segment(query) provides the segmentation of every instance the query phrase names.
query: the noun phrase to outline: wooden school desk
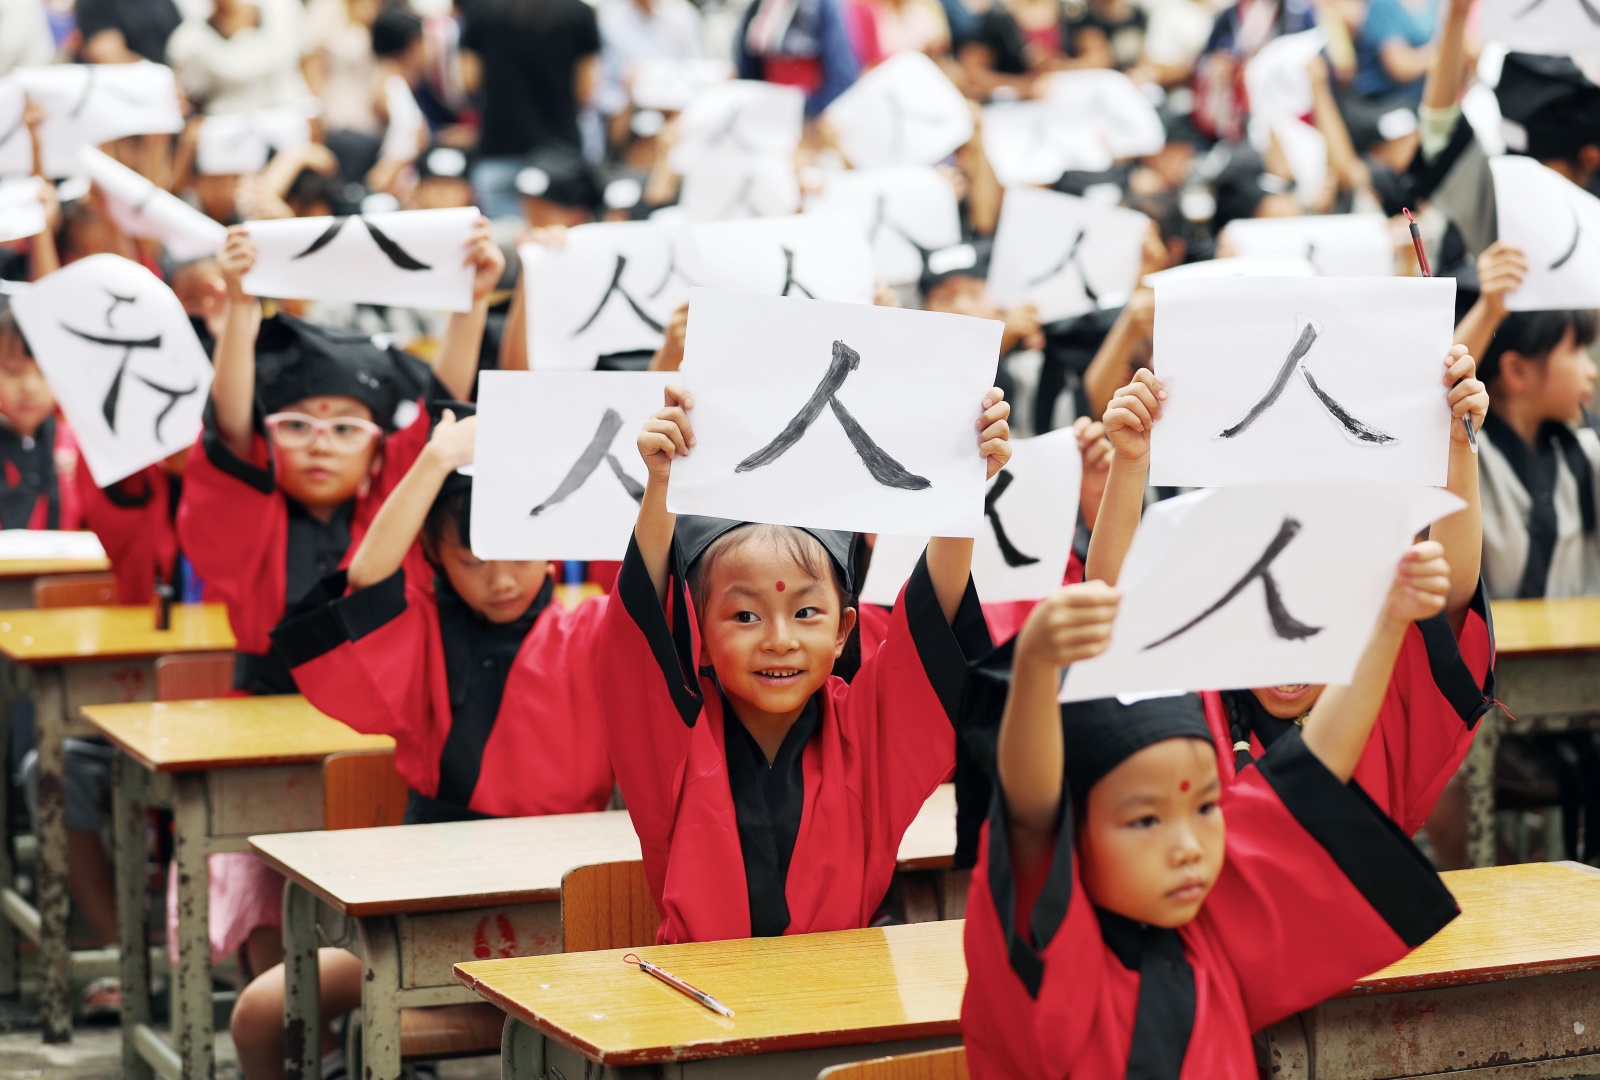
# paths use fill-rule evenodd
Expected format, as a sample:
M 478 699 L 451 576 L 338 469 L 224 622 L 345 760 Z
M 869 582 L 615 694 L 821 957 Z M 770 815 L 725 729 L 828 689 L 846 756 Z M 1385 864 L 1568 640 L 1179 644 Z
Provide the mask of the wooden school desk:
M 315 709 L 302 696 L 287 695 L 87 707 L 83 715 L 119 750 L 114 773 L 115 849 L 119 935 L 123 942 L 145 942 L 148 917 L 144 811 L 150 805 L 174 807 L 179 951 L 171 1009 L 177 1050 L 150 1026 L 150 975 L 147 949 L 125 947 L 121 952 L 123 1077 L 145 1080 L 153 1067 L 162 1076 L 209 1080 L 213 1072 L 213 1017 L 208 913 L 209 853 L 246 850 L 249 833 L 317 828 L 323 824 L 322 759 L 336 752 L 392 748 L 390 737 L 359 734 Z
M 1494 708 L 1482 718 L 1466 761 L 1465 781 L 1468 793 L 1468 854 L 1472 866 L 1492 866 L 1496 859 L 1494 763 L 1501 736 L 1508 733 L 1522 734 L 1600 727 L 1600 596 L 1538 600 L 1498 600 L 1491 605 L 1496 645 L 1497 694 L 1506 709 Z
M 400 1008 L 476 1000 L 454 977 L 453 965 L 464 959 L 542 954 L 561 951 L 560 888 L 563 874 L 579 865 L 640 859 L 639 844 L 625 810 L 599 813 L 251 837 L 251 848 L 289 880 L 285 897 L 286 1031 L 318 1031 L 315 948 L 320 940 L 346 947 L 363 958 L 362 1063 L 372 1080 L 393 1080 L 400 1075 Z M 955 843 L 953 786 L 945 784 L 928 802 L 900 848 L 901 869 L 926 870 L 950 865 Z M 301 1076 L 306 1080 L 320 1075 L 317 1041 L 307 1038 L 301 1049 Z
M 17 992 L 17 928 L 38 943 L 41 968 L 41 1028 L 46 1042 L 63 1042 L 71 1039 L 70 981 L 72 958 L 69 948 L 63 739 L 84 705 L 149 700 L 153 692 L 155 660 L 165 655 L 233 650 L 235 643 L 222 605 L 173 605 L 170 630 L 154 630 L 154 613 L 149 606 L 71 608 L 0 611 L 0 657 L 29 674 L 35 711 L 35 742 L 38 752 L 38 824 L 37 911 L 17 893 L 9 839 L 15 829 L 6 814 L 6 801 L 0 797 L 0 831 L 7 843 L 0 844 L 0 964 L 0 995 Z M 9 712 L 0 711 L 0 736 L 9 737 Z
M 1457 1077 L 1544 1080 L 1600 1074 L 1600 874 L 1573 863 L 1536 863 L 1443 874 L 1463 913 L 1437 936 L 1402 961 L 1363 980 L 1345 994 L 1274 1027 L 1266 1034 L 1275 1080 Z
M 621 960 L 627 950 L 458 963 L 457 978 L 507 1014 L 501 1074 L 507 1080 L 526 1080 L 547 1075 L 611 1080 L 649 1076 L 686 1080 L 758 1076 L 766 1080 L 814 1079 L 820 1069 L 840 1062 L 958 1045 L 961 1000 L 966 977 L 960 920 L 841 932 L 653 947 L 633 951 L 716 998 L 737 1014 L 730 1020 L 710 1011 Z
M 0 610 L 25 609 L 33 607 L 33 585 L 40 578 L 66 574 L 102 573 L 110 570 L 110 560 L 102 558 L 0 558 Z

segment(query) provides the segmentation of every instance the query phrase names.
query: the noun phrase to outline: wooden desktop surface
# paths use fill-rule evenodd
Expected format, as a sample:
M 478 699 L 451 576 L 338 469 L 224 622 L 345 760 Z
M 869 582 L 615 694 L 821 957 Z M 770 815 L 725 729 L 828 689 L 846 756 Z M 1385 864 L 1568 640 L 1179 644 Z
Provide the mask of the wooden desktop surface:
M 1448 872 L 1441 875 L 1463 911 L 1446 929 L 1401 961 L 1358 982 L 1349 995 L 1393 992 L 1600 968 L 1600 875 L 1563 863 L 1532 863 Z
M 457 979 L 511 1015 L 601 1063 L 622 1066 L 953 1035 L 959 1034 L 960 1005 L 966 977 L 962 943 L 963 921 L 948 921 L 788 937 L 747 939 L 457 964 Z M 714 1013 L 621 959 L 631 950 L 722 1002 L 737 1014 L 731 1020 Z
M 640 845 L 625 810 L 597 813 L 504 819 L 250 837 L 251 846 L 262 859 L 342 913 L 355 916 L 446 910 L 558 900 L 563 874 L 579 865 L 641 859 Z
M 64 574 L 103 573 L 112 569 L 108 559 L 54 558 L 20 558 L 16 559 L 0 559 L 0 580 L 39 577 Z
M 144 659 L 179 653 L 231 651 L 236 646 L 223 605 L 210 603 L 201 605 L 172 605 L 170 630 L 158 631 L 154 628 L 154 611 L 150 605 L 58 608 L 54 609 L 0 611 L 0 654 L 22 665 L 42 665 L 78 661 Z
M 956 840 L 956 820 L 955 789 L 953 784 L 942 784 L 934 791 L 904 835 L 898 853 L 897 865 L 900 870 L 944 869 L 952 863 Z
M 1491 606 L 1498 656 L 1600 650 L 1600 596 L 1494 601 Z
M 300 695 L 287 695 L 87 706 L 81 712 L 110 741 L 149 770 L 159 772 L 185 772 L 216 768 L 317 762 L 335 752 L 392 749 L 395 743 L 389 736 L 360 734 L 316 709 Z

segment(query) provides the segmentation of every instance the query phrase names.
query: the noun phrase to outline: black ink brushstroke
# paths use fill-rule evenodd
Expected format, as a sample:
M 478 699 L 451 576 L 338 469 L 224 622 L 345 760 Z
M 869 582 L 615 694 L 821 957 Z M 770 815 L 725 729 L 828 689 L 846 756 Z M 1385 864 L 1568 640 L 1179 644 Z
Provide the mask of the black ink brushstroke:
M 180 390 L 161 385 L 135 372 L 133 377 L 151 389 L 167 397 L 169 402 L 156 414 L 153 423 L 153 435 L 157 442 L 161 442 L 161 425 L 177 404 L 182 399 L 198 391 L 198 383 L 184 390 Z M 108 416 L 108 422 L 114 432 L 115 426 Z
M 742 209 L 747 217 L 762 217 L 760 210 L 750 199 L 757 177 L 755 173 L 748 173 L 734 197 L 715 220 L 725 220 L 731 218 L 734 212 Z
M 545 510 L 561 502 L 582 487 L 603 460 L 608 464 L 629 495 L 637 502 L 642 501 L 643 487 L 623 471 L 620 463 L 610 451 L 610 447 L 623 424 L 620 414 L 612 408 L 607 407 L 591 440 L 553 492 L 541 503 L 531 510 L 530 516 L 538 516 Z
M 994 533 L 997 545 L 1007 565 L 1014 568 L 1037 564 L 1041 559 L 1023 553 L 1015 547 L 1006 533 L 995 505 L 1000 497 L 1008 488 L 1014 480 L 1014 476 L 1009 472 L 1001 471 L 985 496 L 984 513 L 990 524 Z
M 99 70 L 96 65 L 86 65 L 82 92 L 76 103 L 69 109 L 68 114 L 71 119 L 78 119 L 88 102 L 94 88 Z
M 348 216 L 337 216 L 332 219 L 329 226 L 303 250 L 295 255 L 291 256 L 291 261 L 305 258 L 321 250 L 333 241 L 342 230 L 348 221 Z
M 1264 589 L 1266 605 L 1274 633 L 1283 640 L 1302 640 L 1321 632 L 1323 628 L 1310 626 L 1293 617 L 1287 610 L 1270 569 L 1272 563 L 1302 529 L 1301 522 L 1285 516 L 1276 535 L 1250 569 L 1213 604 L 1174 631 L 1144 646 L 1141 651 L 1148 651 L 1171 641 L 1196 627 L 1235 599 L 1252 582 L 1260 578 Z
M 354 219 L 361 223 L 385 257 L 399 269 L 410 272 L 431 270 L 432 266 L 417 259 L 371 222 L 361 215 L 353 215 Z M 291 257 L 291 261 L 305 258 L 328 246 L 341 232 L 352 216 L 335 216 L 328 227 L 303 250 Z
M 785 279 L 780 296 L 788 297 L 792 288 L 797 289 L 809 299 L 815 299 L 814 294 L 803 284 L 798 281 L 794 275 L 794 266 L 796 258 L 796 252 L 791 248 L 784 245 L 779 245 L 785 260 Z
M 835 340 L 830 365 L 809 399 L 771 442 L 742 461 L 735 468 L 735 473 L 746 473 L 776 461 L 801 439 L 826 405 L 830 407 L 856 452 L 876 481 L 885 486 L 905 490 L 922 490 L 932 486 L 930 481 L 909 471 L 876 443 L 836 396 L 849 374 L 859 366 L 860 354 L 842 341 Z
M 82 331 L 62 323 L 62 329 L 73 335 L 97 345 L 123 348 L 123 356 L 102 403 L 102 414 L 111 432 L 116 433 L 116 414 L 122 386 L 135 349 L 160 349 L 163 335 L 158 334 L 151 338 L 139 339 L 108 338 Z
M 759 153 L 759 148 L 751 146 L 740 134 L 739 125 L 743 110 L 742 106 L 732 110 L 720 127 L 712 131 L 706 138 L 706 146 L 711 147 L 719 146 L 725 141 L 731 142 L 743 152 L 752 154 Z
M 1065 272 L 1069 267 L 1076 269 L 1084 295 L 1092 303 L 1098 305 L 1099 297 L 1089 280 L 1085 266 L 1081 263 L 1080 254 L 1081 246 L 1086 237 L 1086 230 L 1080 228 L 1066 253 L 1056 265 L 1035 279 L 1027 283 L 1030 288 L 1038 286 Z
M 162 335 L 158 334 L 152 337 L 143 339 L 129 339 L 104 337 L 79 330 L 62 323 L 62 328 L 73 335 L 95 344 L 114 347 L 121 347 L 130 350 L 140 348 L 156 349 L 160 347 L 162 340 Z
M 1590 21 L 1600 26 L 1600 8 L 1596 8 L 1589 0 L 1576 0 L 1579 6 L 1590 20 Z M 1515 13 L 1512 18 L 1520 20 L 1544 3 L 1544 0 L 1534 0 Z
M 1307 368 L 1302 367 L 1298 370 L 1308 386 L 1324 407 L 1346 432 L 1359 441 L 1379 445 L 1395 442 L 1395 437 L 1356 418 L 1346 409 L 1320 387 Z
M 664 332 L 663 324 L 654 319 L 634 300 L 629 292 L 620 284 L 627 265 L 627 257 L 619 252 L 616 256 L 616 263 L 612 279 L 599 301 L 588 317 L 569 336 L 574 339 L 585 332 L 596 320 L 613 294 L 620 294 L 632 310 L 648 327 L 657 332 Z
M 923 246 L 911 236 L 907 230 L 887 214 L 887 195 L 880 192 L 876 197 L 874 217 L 868 231 L 868 240 L 869 248 L 875 246 L 878 234 L 886 227 L 901 239 L 917 253 L 923 274 L 927 272 L 929 259 L 935 249 Z
M 1218 434 L 1222 438 L 1232 438 L 1248 429 L 1266 409 L 1273 405 L 1281 395 L 1294 371 L 1309 351 L 1318 336 L 1315 326 L 1307 322 L 1267 391 L 1245 414 L 1241 419 Z
M 124 304 L 131 306 L 137 301 L 138 296 L 122 296 L 107 289 L 107 292 L 111 299 L 111 303 L 106 312 L 105 319 L 108 329 L 113 327 L 113 316 L 118 307 Z
M 1548 269 L 1552 271 L 1560 269 L 1576 254 L 1581 240 L 1581 223 L 1578 218 L 1576 210 L 1572 209 L 1574 230 L 1571 242 L 1566 251 L 1550 264 Z
M 649 299 L 656 299 L 666 289 L 672 278 L 676 276 L 683 280 L 686 286 L 693 287 L 698 284 L 679 268 L 675 243 L 669 238 L 667 242 L 669 257 L 667 267 L 661 281 L 655 289 L 645 296 Z

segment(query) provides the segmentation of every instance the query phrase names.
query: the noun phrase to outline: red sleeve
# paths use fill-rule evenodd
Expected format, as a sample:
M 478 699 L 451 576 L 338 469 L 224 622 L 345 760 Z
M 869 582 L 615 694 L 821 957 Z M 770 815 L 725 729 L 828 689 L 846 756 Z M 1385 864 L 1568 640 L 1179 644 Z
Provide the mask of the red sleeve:
M 1469 750 L 1478 720 L 1494 705 L 1495 693 L 1493 636 L 1486 591 L 1481 583 L 1458 637 L 1443 614 L 1409 627 L 1392 677 L 1378 725 L 1356 772 L 1357 782 L 1385 808 L 1403 832 L 1411 836 L 1425 823 L 1447 782 L 1454 775 Z
M 237 457 L 209 424 L 189 456 L 178 520 L 179 541 L 198 575 L 227 599 L 230 593 L 255 588 L 258 571 L 268 562 L 277 529 L 262 527 L 283 505 L 276 485 L 274 467 L 265 436 L 254 432 L 249 459 Z
M 631 539 L 595 643 L 598 693 L 611 762 L 649 866 L 665 866 L 679 787 L 693 727 L 700 719 L 705 696 L 695 666 L 699 640 L 684 583 L 674 571 L 666 608 L 660 602 L 635 540 Z M 661 882 L 651 882 L 657 898 L 662 895 Z
M 383 458 L 374 493 L 378 497 L 373 501 L 378 508 L 415 463 L 431 436 L 432 420 L 425 400 L 419 399 L 418 415 L 404 428 L 385 438 L 382 449 Z
M 79 474 L 88 475 L 88 468 L 83 464 L 74 433 L 63 417 L 58 417 L 54 453 L 60 507 L 58 528 L 67 531 L 74 531 L 84 528 L 84 517 L 77 481 Z
M 170 574 L 176 554 L 176 540 L 167 514 L 168 502 L 160 486 L 168 483 L 159 466 L 151 466 L 103 490 L 95 484 L 87 469 L 79 469 L 75 483 L 88 527 L 95 532 L 106 552 L 117 579 L 120 604 L 148 603 L 153 593 L 155 571 L 159 566 L 164 574 Z
M 1426 858 L 1357 785 L 1340 783 L 1294 732 L 1277 740 L 1270 751 L 1229 785 L 1221 803 L 1227 824 L 1226 863 L 1196 922 L 1196 929 L 1215 942 L 1236 972 L 1251 1030 L 1257 1030 L 1349 988 L 1360 978 L 1393 963 L 1434 935 L 1458 913 L 1455 902 Z

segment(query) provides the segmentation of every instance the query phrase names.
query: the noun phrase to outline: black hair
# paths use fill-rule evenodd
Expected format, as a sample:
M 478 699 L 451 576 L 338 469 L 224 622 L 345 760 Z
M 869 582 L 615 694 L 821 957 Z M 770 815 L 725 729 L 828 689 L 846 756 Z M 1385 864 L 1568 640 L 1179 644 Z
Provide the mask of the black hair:
M 1128 208 L 1141 212 L 1156 223 L 1162 242 L 1166 243 L 1175 237 L 1186 240 L 1185 229 L 1186 223 L 1181 211 L 1180 202 L 1176 193 L 1163 192 L 1128 196 L 1123 202 Z
M 20 344 L 25 355 L 31 359 L 33 355 L 31 348 L 21 328 L 14 315 L 8 298 L 0 297 L 0 340 L 13 336 Z
M 461 546 L 471 548 L 470 524 L 472 501 L 472 483 L 463 483 L 447 482 L 430 508 L 423 524 L 421 534 L 424 554 L 437 568 L 440 564 L 439 551 L 453 529 L 455 542 Z M 458 479 L 459 473 L 450 480 Z
M 688 570 L 687 583 L 695 610 L 703 615 L 709 600 L 710 577 L 713 567 L 730 553 L 757 539 L 771 543 L 783 554 L 794 560 L 809 576 L 832 584 L 841 607 L 853 606 L 852 599 L 831 557 L 818 539 L 802 529 L 779 525 L 751 523 L 730 530 L 714 540 Z
M 295 177 L 285 195 L 285 201 L 298 212 L 322 202 L 331 209 L 337 204 L 341 186 L 336 178 L 327 176 L 311 168 L 303 168 Z
M 1501 357 L 1509 351 L 1533 360 L 1544 360 L 1558 346 L 1570 330 L 1578 347 L 1585 348 L 1593 344 L 1600 332 L 1600 314 L 1593 310 L 1544 310 L 1511 313 L 1500 325 L 1478 363 L 1478 377 L 1487 384 L 1499 376 Z
M 391 7 L 386 7 L 377 15 L 371 30 L 372 47 L 374 55 L 379 58 L 392 58 L 400 56 L 410 48 L 423 34 L 423 21 L 409 12 Z

